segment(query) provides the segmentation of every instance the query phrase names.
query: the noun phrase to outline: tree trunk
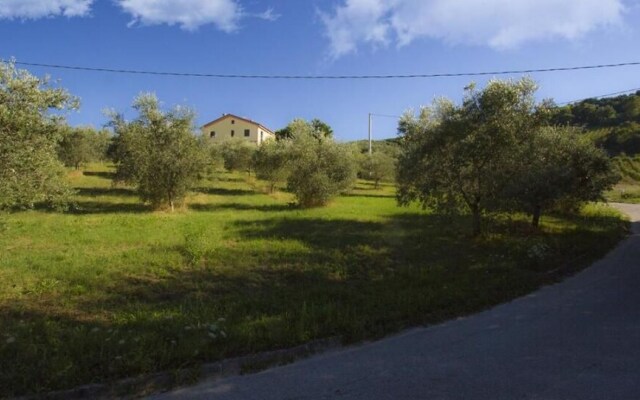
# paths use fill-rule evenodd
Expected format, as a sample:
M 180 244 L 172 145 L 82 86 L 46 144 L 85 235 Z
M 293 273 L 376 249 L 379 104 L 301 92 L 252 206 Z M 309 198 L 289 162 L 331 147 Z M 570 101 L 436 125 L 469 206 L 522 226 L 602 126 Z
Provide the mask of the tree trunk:
M 380 180 L 375 180 L 375 184 L 374 187 L 375 189 L 379 189 L 379 184 Z
M 476 204 L 471 207 L 472 215 L 473 233 L 472 233 L 474 237 L 477 237 L 481 232 L 481 214 L 479 205 Z
M 532 226 L 538 229 L 540 220 L 541 214 L 541 207 L 540 205 L 536 205 L 535 207 L 534 205 L 532 216 Z

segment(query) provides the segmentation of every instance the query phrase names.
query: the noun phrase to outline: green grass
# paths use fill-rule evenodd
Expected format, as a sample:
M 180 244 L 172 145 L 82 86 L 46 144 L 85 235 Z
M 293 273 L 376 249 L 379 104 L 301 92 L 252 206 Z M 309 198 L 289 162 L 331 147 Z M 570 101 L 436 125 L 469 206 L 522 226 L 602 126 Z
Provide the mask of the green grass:
M 609 201 L 625 203 L 631 203 L 640 204 L 640 156 L 631 157 L 623 155 L 617 157 L 613 158 L 613 162 L 621 177 L 621 181 L 616 186 L 616 187 L 607 193 L 606 197 Z
M 72 173 L 71 180 L 78 189 L 77 206 L 65 214 L 33 211 L 5 215 L 0 224 L 0 397 L 62 389 L 94 382 L 105 382 L 155 371 L 192 368 L 203 362 L 300 344 L 311 340 L 341 335 L 346 343 L 379 337 L 406 327 L 435 322 L 476 311 L 529 292 L 600 257 L 625 234 L 626 224 L 615 211 L 603 206 L 588 206 L 579 217 L 543 217 L 542 231 L 530 231 L 526 216 L 503 216 L 489 220 L 488 233 L 474 240 L 468 236 L 469 220 L 459 216 L 442 217 L 417 208 L 397 208 L 392 184 L 375 191 L 370 183 L 360 182 L 352 193 L 338 198 L 326 208 L 303 210 L 292 207 L 289 193 L 263 194 L 262 185 L 241 175 L 222 173 L 216 179 L 204 182 L 188 199 L 188 206 L 174 213 L 150 211 L 128 188 L 111 188 L 109 167 L 93 166 L 82 174 Z
M 616 187 L 607 193 L 606 196 L 607 200 L 612 202 L 625 203 L 640 204 L 640 184 L 626 183 L 619 183 Z

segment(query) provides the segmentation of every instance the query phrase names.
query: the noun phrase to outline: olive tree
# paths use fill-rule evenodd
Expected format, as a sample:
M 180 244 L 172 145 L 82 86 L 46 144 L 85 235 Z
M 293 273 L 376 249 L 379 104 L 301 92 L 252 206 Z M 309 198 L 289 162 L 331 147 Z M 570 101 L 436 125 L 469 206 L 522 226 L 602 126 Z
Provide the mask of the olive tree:
M 94 161 L 103 161 L 106 155 L 106 151 L 110 138 L 108 134 L 104 131 L 99 132 L 90 127 L 68 127 L 62 131 L 62 138 L 58 146 L 58 155 L 61 161 L 68 167 L 72 167 L 78 170 L 84 164 Z
M 294 132 L 290 150 L 290 171 L 287 181 L 287 186 L 294 194 L 300 205 L 304 207 L 313 207 L 326 205 L 329 200 L 340 193 L 349 190 L 355 182 L 357 170 L 352 151 L 349 147 L 335 143 L 332 139 L 319 140 L 312 134 L 302 129 Z
M 604 191 L 610 189 L 619 179 L 613 168 L 611 161 L 605 151 L 596 147 L 591 140 L 580 134 L 574 128 L 562 127 L 545 127 L 529 136 L 518 153 L 518 162 L 510 171 L 511 178 L 503 196 L 513 200 L 516 206 L 532 216 L 532 225 L 538 228 L 542 212 L 559 204 L 568 205 L 577 205 L 585 201 L 602 200 Z
M 327 123 L 317 118 L 311 120 L 310 124 L 313 129 L 314 137 L 319 139 L 323 138 L 324 139 L 328 139 L 333 138 L 333 130 Z
M 296 134 L 301 134 L 301 132 L 310 135 L 319 140 L 326 139 L 333 139 L 333 129 L 328 124 L 317 118 L 315 118 L 309 122 L 300 118 L 296 118 L 287 125 L 286 127 L 275 132 L 276 138 L 279 140 L 290 139 L 294 138 Z
M 217 145 L 218 149 L 214 150 L 212 154 L 218 152 L 222 156 L 224 167 L 230 171 L 246 171 L 251 172 L 253 155 L 256 150 L 256 146 L 241 138 L 226 139 L 220 143 L 213 144 L 214 149 Z
M 89 129 L 90 133 L 89 137 L 90 141 L 90 145 L 92 152 L 92 161 L 101 162 L 107 161 L 109 158 L 108 152 L 110 147 L 113 140 L 112 134 L 109 130 L 105 129 L 96 130 L 96 129 L 90 127 L 84 129 Z
M 253 164 L 258 178 L 267 181 L 269 185 L 269 192 L 273 193 L 277 184 L 287 181 L 290 171 L 291 147 L 291 141 L 287 140 L 273 140 L 263 143 L 253 155 Z
M 382 152 L 376 152 L 371 155 L 367 154 L 361 155 L 361 175 L 362 177 L 373 181 L 376 189 L 378 189 L 382 180 L 388 179 L 394 177 L 395 171 L 395 159 L 391 156 Z
M 52 87 L 47 80 L 33 76 L 28 71 L 16 69 L 13 63 L 0 62 L 0 209 L 31 208 L 37 203 L 45 203 L 55 206 L 64 206 L 71 191 L 65 179 L 65 171 L 56 154 L 56 148 L 64 122 L 64 116 L 59 112 L 76 109 L 79 102 L 64 89 Z M 52 114 L 52 109 L 58 112 Z
M 176 203 L 183 200 L 187 192 L 197 180 L 205 165 L 205 158 L 193 132 L 194 113 L 190 110 L 179 106 L 166 112 L 161 109 L 158 99 L 153 94 L 143 94 L 135 99 L 133 106 L 138 113 L 138 117 L 132 121 L 126 121 L 121 114 L 110 113 L 111 123 L 114 129 L 116 148 L 114 157 L 117 167 L 115 179 L 124 181 L 135 186 L 142 200 L 147 201 L 157 208 L 167 206 L 173 211 Z
M 206 175 L 211 175 L 220 169 L 224 168 L 224 160 L 222 152 L 222 147 L 217 143 L 213 142 L 206 136 L 200 135 L 198 138 L 198 143 L 205 158 L 205 169 L 204 171 Z
M 503 199 L 500 195 L 509 179 L 509 171 L 517 160 L 515 156 L 524 139 L 544 123 L 546 104 L 537 105 L 533 96 L 538 86 L 531 80 L 524 78 L 517 81 L 492 80 L 480 91 L 473 85 L 467 86 L 461 106 L 442 98 L 436 101 L 432 107 L 423 108 L 417 117 L 409 112 L 400 120 L 399 131 L 402 136 L 402 150 L 397 164 L 398 202 L 403 206 L 413 201 L 419 201 L 424 206 L 447 210 L 463 210 L 472 214 L 473 235 L 481 233 L 481 219 L 484 212 L 498 208 Z

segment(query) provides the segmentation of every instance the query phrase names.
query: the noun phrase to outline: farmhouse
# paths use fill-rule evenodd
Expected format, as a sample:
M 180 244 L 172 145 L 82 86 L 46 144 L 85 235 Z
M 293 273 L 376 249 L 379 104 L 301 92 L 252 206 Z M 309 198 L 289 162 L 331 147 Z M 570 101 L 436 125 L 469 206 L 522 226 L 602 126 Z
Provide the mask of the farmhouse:
M 204 136 L 216 141 L 226 140 L 232 138 L 241 138 L 258 145 L 264 142 L 275 138 L 274 132 L 259 123 L 246 118 L 241 117 L 231 114 L 223 114 L 221 117 L 204 125 L 201 129 Z

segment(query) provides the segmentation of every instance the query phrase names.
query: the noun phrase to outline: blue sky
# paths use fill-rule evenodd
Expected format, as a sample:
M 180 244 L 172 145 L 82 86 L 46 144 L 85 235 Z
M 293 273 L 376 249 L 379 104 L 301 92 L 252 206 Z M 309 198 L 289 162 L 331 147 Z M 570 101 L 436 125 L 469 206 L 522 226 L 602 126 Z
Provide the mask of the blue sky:
M 640 1 L 631 0 L 270 0 L 0 0 L 0 58 L 27 62 L 143 70 L 235 74 L 310 74 L 333 75 L 433 73 L 535 68 L 640 61 Z M 140 92 L 154 91 L 167 106 L 182 104 L 196 109 L 199 125 L 228 112 L 248 117 L 276 130 L 295 117 L 320 118 L 333 126 L 339 141 L 366 138 L 368 112 L 395 115 L 431 102 L 435 97 L 445 96 L 458 101 L 471 78 L 345 81 L 226 80 L 96 73 L 28 67 L 36 75 L 48 74 L 82 100 L 81 110 L 68 116 L 71 124 L 103 125 L 106 121 L 102 111 L 107 108 L 130 113 L 131 100 Z M 559 102 L 640 87 L 640 66 L 615 69 L 536 74 L 532 76 L 540 83 L 539 97 L 552 97 Z M 374 117 L 374 137 L 395 137 L 395 121 L 390 118 Z

